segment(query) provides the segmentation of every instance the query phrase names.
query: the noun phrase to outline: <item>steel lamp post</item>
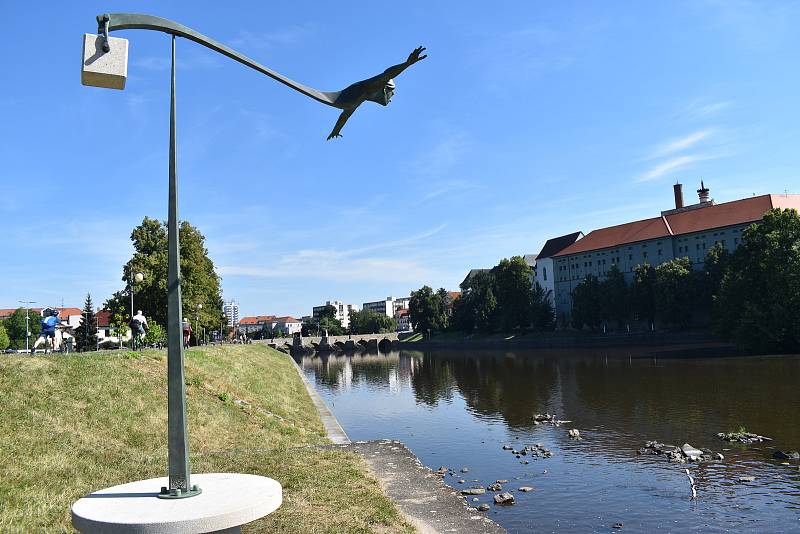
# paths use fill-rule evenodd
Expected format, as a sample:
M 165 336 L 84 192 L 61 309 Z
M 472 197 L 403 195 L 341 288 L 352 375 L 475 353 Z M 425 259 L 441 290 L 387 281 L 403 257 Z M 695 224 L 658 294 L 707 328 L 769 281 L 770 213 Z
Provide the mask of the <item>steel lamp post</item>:
M 120 30 L 147 30 L 158 31 L 171 35 L 171 72 L 168 209 L 168 421 L 169 477 L 168 486 L 163 488 L 158 497 L 171 499 L 196 496 L 201 492 L 199 486 L 191 484 L 186 416 L 181 297 L 176 138 L 176 79 L 175 46 L 177 37 L 182 37 L 202 45 L 255 70 L 321 103 L 343 110 L 329 138 L 339 137 L 342 127 L 358 106 L 368 100 L 386 106 L 394 94 L 394 78 L 409 66 L 425 58 L 422 47 L 415 49 L 405 62 L 388 68 L 381 74 L 353 84 L 341 91 L 327 92 L 317 90 L 294 81 L 262 65 L 224 45 L 174 21 L 143 14 L 116 13 L 97 16 L 98 35 L 85 34 L 81 82 L 85 85 L 118 89 L 124 89 L 127 76 L 128 40 L 109 37 L 109 32 Z M 199 305 L 196 311 L 199 319 Z

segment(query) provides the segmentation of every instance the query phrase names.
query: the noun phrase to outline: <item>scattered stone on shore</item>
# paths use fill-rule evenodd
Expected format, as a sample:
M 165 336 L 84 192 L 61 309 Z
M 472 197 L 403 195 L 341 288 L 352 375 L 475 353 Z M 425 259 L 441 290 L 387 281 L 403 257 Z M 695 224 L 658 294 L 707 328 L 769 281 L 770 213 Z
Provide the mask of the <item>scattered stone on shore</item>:
M 496 504 L 503 505 L 513 505 L 515 501 L 514 497 L 511 493 L 505 492 L 494 496 L 493 499 Z
M 485 488 L 481 487 L 472 487 L 474 488 L 469 488 L 461 490 L 461 494 L 464 495 L 478 495 L 485 494 L 486 490 Z
M 579 430 L 575 428 L 568 430 L 568 432 L 570 437 L 576 440 L 582 440 Z
M 560 420 L 553 414 L 546 413 L 544 414 L 536 414 L 532 416 L 533 421 L 535 425 L 545 424 L 549 424 L 558 427 L 564 424 L 572 422 L 568 420 Z
M 519 487 L 519 489 L 520 492 L 530 492 L 534 490 L 534 488 L 529 486 L 523 486 Z
M 784 452 L 777 449 L 773 454 L 773 458 L 781 460 L 800 460 L 800 452 L 796 451 L 790 451 Z
M 754 443 L 758 443 L 766 441 L 772 441 L 772 438 L 763 436 L 753 433 L 742 431 L 743 432 L 718 433 L 717 437 L 725 441 L 743 443 L 747 444 Z
M 647 441 L 644 446 L 637 451 L 639 455 L 660 455 L 666 458 L 669 462 L 680 463 L 710 461 L 714 459 L 720 460 L 724 459 L 720 453 L 715 454 L 709 449 L 698 449 L 687 443 L 680 447 L 668 444 L 664 444 L 654 441 Z
M 741 476 L 743 477 L 739 477 L 738 481 L 741 482 L 751 482 L 755 481 L 755 477 L 753 476 Z
M 439 476 L 443 477 L 449 472 L 449 468 L 445 466 L 440 466 L 438 470 L 435 471 L 435 474 Z
M 487 488 L 487 490 L 492 491 L 502 491 L 502 486 L 500 483 L 494 482 L 496 483 L 490 484 Z
M 484 503 L 477 507 L 477 510 L 480 511 L 484 512 L 490 510 L 490 505 L 485 503 Z

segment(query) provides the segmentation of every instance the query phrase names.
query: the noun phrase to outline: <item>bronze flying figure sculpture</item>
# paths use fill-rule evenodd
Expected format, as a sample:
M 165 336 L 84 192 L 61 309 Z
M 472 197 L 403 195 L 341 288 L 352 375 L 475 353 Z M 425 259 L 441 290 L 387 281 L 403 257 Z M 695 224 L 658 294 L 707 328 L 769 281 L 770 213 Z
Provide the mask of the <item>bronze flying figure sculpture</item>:
M 388 68 L 381 74 L 362 81 L 356 82 L 340 92 L 332 93 L 326 93 L 331 98 L 333 106 L 343 110 L 327 140 L 337 137 L 341 137 L 341 130 L 351 115 L 364 101 L 368 100 L 385 106 L 389 104 L 394 93 L 395 84 L 393 79 L 410 66 L 428 56 L 422 54 L 424 47 L 417 47 L 408 57 L 406 61 Z

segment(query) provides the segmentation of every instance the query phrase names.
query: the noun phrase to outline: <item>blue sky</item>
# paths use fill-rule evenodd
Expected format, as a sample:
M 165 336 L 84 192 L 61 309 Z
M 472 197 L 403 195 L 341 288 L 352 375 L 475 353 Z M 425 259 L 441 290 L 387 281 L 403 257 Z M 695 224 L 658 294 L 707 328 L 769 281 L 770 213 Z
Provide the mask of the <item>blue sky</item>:
M 390 107 L 365 103 L 345 126 L 342 139 L 325 141 L 339 113 L 195 43 L 178 40 L 178 113 L 180 216 L 200 228 L 222 280 L 224 297 L 239 300 L 244 314 L 309 314 L 312 306 L 331 298 L 356 303 L 406 294 L 424 284 L 455 289 L 471 267 L 490 267 L 503 257 L 537 251 L 548 237 L 649 217 L 672 206 L 672 183 L 682 180 L 689 201 L 702 177 L 718 202 L 761 193 L 797 192 L 800 157 L 800 32 L 800 3 L 728 1 L 677 2 L 494 2 L 345 3 L 285 3 L 155 2 L 53 3 L 38 11 L 21 2 L 3 4 L 4 31 L 0 35 L 5 80 L 0 87 L 0 213 L 5 224 L 0 236 L 0 307 L 14 307 L 21 298 L 47 305 L 81 306 L 88 291 L 99 304 L 121 286 L 121 265 L 131 256 L 130 230 L 146 216 L 166 219 L 169 82 L 169 37 L 158 32 L 114 32 L 130 41 L 128 82 L 124 92 L 82 87 L 79 73 L 82 33 L 94 33 L 96 13 L 134 10 L 179 21 L 300 82 L 324 90 L 337 90 L 400 62 L 418 45 L 427 46 L 429 57 L 401 75 Z

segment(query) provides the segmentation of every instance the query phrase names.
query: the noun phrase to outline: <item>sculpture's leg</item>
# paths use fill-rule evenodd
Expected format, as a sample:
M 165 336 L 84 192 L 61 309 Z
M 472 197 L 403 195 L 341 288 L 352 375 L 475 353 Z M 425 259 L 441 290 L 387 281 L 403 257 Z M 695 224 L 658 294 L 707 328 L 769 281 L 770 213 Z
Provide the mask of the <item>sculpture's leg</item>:
M 182 341 L 181 318 L 180 258 L 177 195 L 176 144 L 175 48 L 175 36 L 172 35 L 171 99 L 170 124 L 169 173 L 168 244 L 168 442 L 169 486 L 161 497 L 174 498 L 188 497 L 199 493 L 199 489 L 191 487 L 190 476 L 188 437 L 186 418 L 184 368 L 184 358 Z

